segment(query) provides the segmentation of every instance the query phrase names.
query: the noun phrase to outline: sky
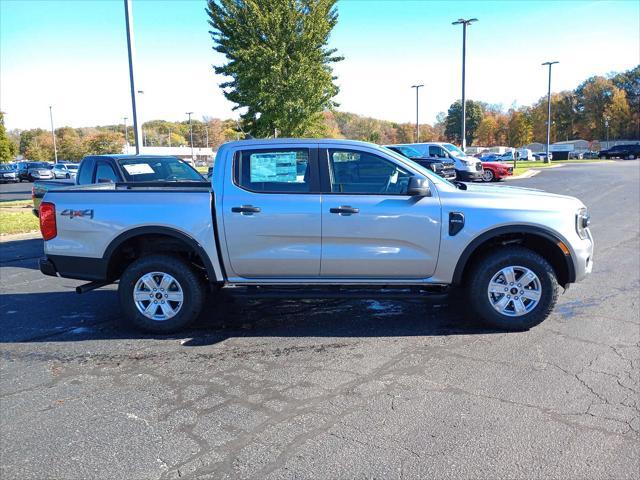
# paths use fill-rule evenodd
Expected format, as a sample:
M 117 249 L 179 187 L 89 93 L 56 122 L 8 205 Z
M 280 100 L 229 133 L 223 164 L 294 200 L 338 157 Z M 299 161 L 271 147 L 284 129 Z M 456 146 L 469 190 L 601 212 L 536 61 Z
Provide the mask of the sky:
M 400 122 L 415 122 L 415 91 L 410 86 L 419 82 L 425 85 L 420 91 L 420 121 L 430 123 L 461 95 L 462 27 L 450 24 L 459 17 L 480 19 L 467 29 L 467 98 L 505 106 L 530 105 L 547 93 L 547 69 L 539 64 L 552 59 L 561 62 L 553 67 L 552 91 L 572 89 L 591 76 L 626 70 L 640 64 L 640 2 L 636 0 L 598 1 L 458 1 L 342 0 L 338 2 L 339 21 L 329 41 L 346 60 L 333 65 L 340 91 L 336 99 L 340 110 Z M 122 123 L 125 116 L 132 119 L 123 0 L 0 0 L 0 106 L 8 129 L 49 128 L 49 105 L 53 106 L 55 125 L 77 127 Z M 223 63 L 225 58 L 213 51 L 203 0 L 133 0 L 133 18 L 136 52 L 136 89 L 142 90 L 139 101 L 139 116 L 143 119 L 185 120 L 187 111 L 194 111 L 194 117 L 237 118 L 218 85 L 225 79 L 215 75 L 211 65 Z

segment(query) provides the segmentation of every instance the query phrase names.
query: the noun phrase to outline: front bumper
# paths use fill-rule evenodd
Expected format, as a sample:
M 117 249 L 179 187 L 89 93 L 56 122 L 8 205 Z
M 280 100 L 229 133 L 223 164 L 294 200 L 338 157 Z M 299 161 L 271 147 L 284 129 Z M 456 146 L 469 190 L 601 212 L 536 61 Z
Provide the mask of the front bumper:
M 457 176 L 458 179 L 464 181 L 470 181 L 481 180 L 483 171 L 482 170 L 478 171 L 456 170 Z
M 590 231 L 587 228 L 588 238 L 571 244 L 574 255 L 575 281 L 576 282 L 583 280 L 592 271 L 593 267 L 594 242 Z

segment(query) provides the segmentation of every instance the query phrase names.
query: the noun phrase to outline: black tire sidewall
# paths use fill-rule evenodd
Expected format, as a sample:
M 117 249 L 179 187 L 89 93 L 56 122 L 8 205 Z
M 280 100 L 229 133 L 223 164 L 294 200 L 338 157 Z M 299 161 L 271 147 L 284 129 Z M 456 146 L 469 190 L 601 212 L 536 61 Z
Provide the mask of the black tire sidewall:
M 172 333 L 184 328 L 196 319 L 201 312 L 205 297 L 205 290 L 202 279 L 197 276 L 189 264 L 177 256 L 158 254 L 154 254 L 140 258 L 127 267 L 120 279 L 118 289 L 120 305 L 126 318 L 135 328 L 152 333 Z M 156 321 L 148 318 L 138 311 L 133 296 L 133 291 L 138 280 L 144 275 L 156 271 L 171 274 L 180 283 L 183 293 L 183 303 L 179 312 L 173 318 L 163 321 Z
M 473 268 L 467 285 L 470 304 L 473 310 L 486 324 L 500 329 L 520 331 L 529 329 L 545 320 L 553 309 L 557 300 L 558 286 L 554 270 L 548 262 L 538 254 L 523 247 L 504 247 L 480 259 Z M 487 294 L 489 282 L 498 271 L 507 266 L 521 266 L 532 270 L 538 277 L 541 283 L 541 297 L 539 303 L 530 313 L 517 317 L 512 317 L 500 314 L 491 305 Z

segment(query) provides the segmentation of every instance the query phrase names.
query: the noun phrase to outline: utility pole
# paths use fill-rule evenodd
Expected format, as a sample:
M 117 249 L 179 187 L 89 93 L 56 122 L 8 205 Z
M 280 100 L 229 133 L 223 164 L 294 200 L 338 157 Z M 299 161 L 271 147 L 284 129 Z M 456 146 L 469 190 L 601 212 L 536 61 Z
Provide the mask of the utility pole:
M 194 112 L 185 112 L 188 116 L 189 125 L 190 129 L 190 137 L 191 151 L 191 155 L 192 161 L 194 158 L 194 153 L 193 136 L 193 132 L 192 125 L 191 116 Z
M 206 142 L 206 148 L 209 148 L 209 140 L 208 125 L 209 124 L 205 123 Z
M 461 18 L 451 24 L 454 25 L 463 24 L 463 37 L 462 60 L 462 126 L 461 130 L 462 138 L 462 147 L 463 153 L 466 149 L 466 108 L 465 85 L 466 54 L 466 30 L 467 26 L 474 22 L 478 21 L 478 18 L 464 19 Z
M 551 66 L 560 62 L 556 61 L 549 61 L 542 63 L 543 66 L 546 65 L 548 66 L 548 109 L 547 130 L 546 153 L 544 163 L 550 163 L 550 139 L 551 117 L 551 101 L 550 97 L 551 91 Z
M 130 87 L 133 116 L 134 135 L 136 150 L 136 154 L 139 155 L 141 151 L 140 146 L 140 141 L 142 137 L 141 126 L 138 122 L 136 100 L 136 92 L 134 78 L 134 61 L 135 49 L 133 31 L 133 16 L 131 0 L 124 0 L 125 14 L 127 41 L 129 67 Z
M 57 163 L 58 162 L 57 149 L 55 133 L 53 120 L 52 111 L 52 106 L 49 106 L 50 114 L 51 131 L 53 143 L 54 153 L 55 163 Z
M 420 133 L 419 128 L 419 88 L 424 87 L 424 84 L 419 84 L 415 85 L 412 85 L 411 88 L 415 88 L 416 90 L 416 124 L 415 143 L 419 143 L 419 137 Z

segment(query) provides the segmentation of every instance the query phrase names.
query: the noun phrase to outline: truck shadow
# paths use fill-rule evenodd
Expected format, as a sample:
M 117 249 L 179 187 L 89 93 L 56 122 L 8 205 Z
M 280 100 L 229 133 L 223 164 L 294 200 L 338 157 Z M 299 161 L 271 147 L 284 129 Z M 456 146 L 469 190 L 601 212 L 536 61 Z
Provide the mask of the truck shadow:
M 141 339 L 171 340 L 180 339 L 183 347 L 198 347 L 214 345 L 231 338 L 244 337 L 333 337 L 339 338 L 468 335 L 504 332 L 486 327 L 446 301 L 432 302 L 428 300 L 364 300 L 342 299 L 320 300 L 250 300 L 222 295 L 208 301 L 202 314 L 191 328 L 177 334 L 163 335 L 144 334 L 122 323 L 115 290 L 105 289 L 78 295 L 68 292 L 56 292 L 3 295 L 0 305 L 0 343 L 68 342 L 96 340 L 130 340 Z
M 36 238 L 34 239 L 28 239 L 9 241 L 3 241 L 0 245 L 0 267 L 9 267 L 30 269 L 35 270 L 39 270 L 38 259 L 44 256 L 43 245 L 43 238 Z

